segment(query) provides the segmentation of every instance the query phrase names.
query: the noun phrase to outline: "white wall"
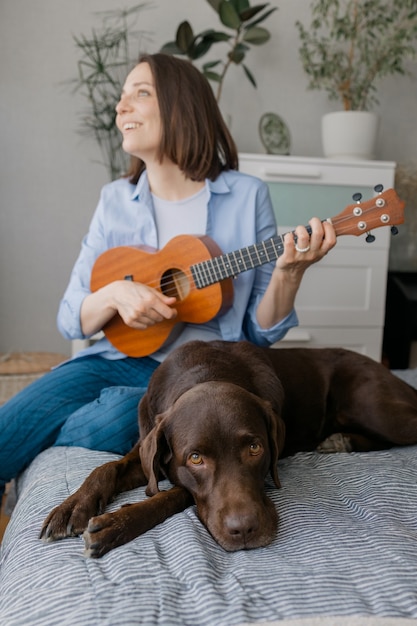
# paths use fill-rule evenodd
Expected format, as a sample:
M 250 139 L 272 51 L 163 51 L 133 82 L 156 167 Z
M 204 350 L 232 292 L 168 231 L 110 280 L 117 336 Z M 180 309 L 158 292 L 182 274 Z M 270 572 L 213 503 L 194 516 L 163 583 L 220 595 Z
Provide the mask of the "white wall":
M 57 306 L 97 201 L 100 187 L 108 180 L 105 168 L 93 162 L 100 157 L 94 141 L 80 137 L 76 132 L 84 103 L 80 96 L 73 95 L 64 82 L 75 76 L 77 55 L 71 35 L 89 32 L 98 22 L 95 11 L 133 6 L 138 0 L 126 0 L 118 5 L 112 0 L 2 0 L 0 7 L 0 70 L 1 74 L 0 127 L 0 351 L 19 350 L 47 350 L 68 352 L 69 346 L 58 334 L 55 324 Z M 320 137 L 320 120 L 322 113 L 333 109 L 323 93 L 306 91 L 307 82 L 298 57 L 298 35 L 294 25 L 296 19 L 309 21 L 309 0 L 280 0 L 279 8 L 265 24 L 272 31 L 272 40 L 266 45 L 252 50 L 246 61 L 258 81 L 258 89 L 254 90 L 239 68 L 233 67 L 227 76 L 221 107 L 232 115 L 232 129 L 241 152 L 263 152 L 257 133 L 258 121 L 263 112 L 274 111 L 283 116 L 292 131 L 293 155 L 321 156 Z M 401 77 L 388 79 L 380 86 L 380 111 L 382 123 L 377 155 L 379 159 L 401 161 L 417 158 L 417 82 Z M 140 28 L 153 32 L 153 41 L 147 47 L 147 52 L 156 52 L 163 43 L 173 38 L 176 27 L 182 19 L 189 19 L 197 32 L 207 27 L 220 27 L 216 15 L 205 0 L 155 0 L 150 8 L 141 13 Z M 417 74 L 415 64 L 409 67 Z

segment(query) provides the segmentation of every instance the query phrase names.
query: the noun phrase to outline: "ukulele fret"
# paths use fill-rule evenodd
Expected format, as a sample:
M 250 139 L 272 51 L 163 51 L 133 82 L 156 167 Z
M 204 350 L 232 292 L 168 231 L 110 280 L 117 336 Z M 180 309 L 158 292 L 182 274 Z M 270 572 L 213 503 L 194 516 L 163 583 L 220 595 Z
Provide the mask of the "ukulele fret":
M 236 252 L 231 252 L 233 253 L 229 253 L 225 256 L 227 256 L 230 262 L 232 270 L 232 276 L 235 276 L 241 272 L 241 260 L 237 258 Z
M 201 264 L 203 272 L 202 273 L 202 277 L 204 281 L 204 285 L 208 285 L 213 284 L 216 282 L 216 277 L 215 272 L 213 266 L 212 259 L 204 261 Z
M 281 236 L 276 236 L 268 240 L 225 254 L 203 261 L 189 267 L 197 289 L 201 289 L 208 286 L 229 278 L 232 278 L 241 273 L 255 268 L 276 260 L 283 253 L 283 245 Z

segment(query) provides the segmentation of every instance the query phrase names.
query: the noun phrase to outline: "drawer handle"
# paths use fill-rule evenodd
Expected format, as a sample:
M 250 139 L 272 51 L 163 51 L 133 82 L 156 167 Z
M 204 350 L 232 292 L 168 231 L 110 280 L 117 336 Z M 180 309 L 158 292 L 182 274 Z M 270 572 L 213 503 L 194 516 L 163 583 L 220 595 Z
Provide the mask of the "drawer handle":
M 285 337 L 280 340 L 280 343 L 285 342 L 289 342 L 306 343 L 311 342 L 312 338 L 309 332 L 298 329 L 292 332 L 290 331 Z
M 276 169 L 272 170 L 268 169 L 263 170 L 263 173 L 266 178 L 276 178 L 285 177 L 296 178 L 315 179 L 319 179 L 322 177 L 322 173 L 320 169 L 312 168 L 295 169 L 289 168 L 284 168 L 280 169 Z

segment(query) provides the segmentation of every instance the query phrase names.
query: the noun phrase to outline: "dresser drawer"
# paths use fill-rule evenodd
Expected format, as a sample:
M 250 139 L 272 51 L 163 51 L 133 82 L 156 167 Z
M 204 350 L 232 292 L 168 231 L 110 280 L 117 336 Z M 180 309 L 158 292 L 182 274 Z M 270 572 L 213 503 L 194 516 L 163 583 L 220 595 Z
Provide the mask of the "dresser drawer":
M 311 348 L 342 347 L 365 355 L 375 360 L 379 361 L 381 356 L 382 328 L 333 328 L 327 329 L 320 327 L 298 327 L 290 330 L 285 337 L 285 338 L 272 345 L 272 348 Z
M 365 242 L 364 248 L 339 247 L 339 243 L 321 262 L 309 267 L 304 276 L 296 298 L 296 308 L 301 325 L 333 327 L 350 326 L 383 326 L 384 321 L 387 266 L 388 260 L 388 249 L 370 249 Z

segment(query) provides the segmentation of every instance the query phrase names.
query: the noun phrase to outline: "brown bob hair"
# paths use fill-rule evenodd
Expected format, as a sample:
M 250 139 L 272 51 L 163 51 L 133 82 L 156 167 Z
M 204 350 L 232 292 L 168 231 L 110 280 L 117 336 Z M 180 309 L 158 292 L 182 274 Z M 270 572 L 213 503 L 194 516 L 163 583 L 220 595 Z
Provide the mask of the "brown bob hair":
M 140 56 L 138 63 L 148 63 L 153 76 L 161 116 L 162 134 L 159 155 L 160 160 L 166 157 L 176 164 L 187 177 L 193 180 L 202 181 L 208 178 L 214 181 L 223 170 L 238 169 L 238 155 L 235 143 L 224 121 L 210 85 L 201 72 L 188 61 L 164 54 L 159 53 L 150 55 L 146 54 Z M 136 184 L 146 165 L 141 159 L 132 156 L 130 168 L 127 175 L 131 182 Z

